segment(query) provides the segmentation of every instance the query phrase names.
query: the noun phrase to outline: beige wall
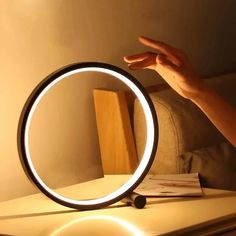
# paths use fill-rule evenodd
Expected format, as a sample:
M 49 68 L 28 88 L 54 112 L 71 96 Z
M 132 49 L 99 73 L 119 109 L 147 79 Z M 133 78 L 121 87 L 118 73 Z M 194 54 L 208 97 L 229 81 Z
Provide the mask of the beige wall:
M 49 73 L 66 64 L 81 61 L 104 61 L 127 69 L 122 60 L 123 55 L 147 50 L 138 44 L 136 39 L 138 35 L 145 35 L 168 42 L 187 51 L 197 70 L 202 75 L 211 75 L 235 70 L 236 61 L 235 52 L 236 31 L 235 26 L 235 18 L 236 2 L 232 0 L 127 0 L 77 0 L 65 1 L 53 0 L 43 1 L 21 0 L 3 0 L 0 4 L 0 27 L 1 31 L 0 44 L 0 130 L 0 201 L 32 193 L 36 190 L 30 185 L 23 172 L 18 157 L 16 145 L 16 135 L 17 125 L 21 109 L 27 97 L 34 87 Z M 157 83 L 156 76 L 153 72 L 144 71 L 142 72 L 132 72 L 137 78 L 145 84 Z M 75 115 L 66 118 L 75 124 L 77 119 L 84 110 L 78 107 Z M 60 165 L 62 166 L 77 158 L 64 155 Z M 63 90 L 67 95 L 69 86 L 74 91 L 71 84 Z M 52 142 L 52 146 L 57 147 L 53 142 L 52 137 L 44 140 Z M 93 153 L 88 149 L 83 151 L 89 156 Z M 87 87 L 83 84 L 79 87 L 82 91 Z M 36 158 L 42 156 L 41 152 L 36 153 Z M 55 96 L 55 102 L 64 96 L 59 97 Z M 45 166 L 49 161 L 45 158 Z M 77 153 L 80 149 L 78 142 Z M 68 170 L 72 169 L 69 164 Z M 71 146 L 66 146 L 66 150 Z

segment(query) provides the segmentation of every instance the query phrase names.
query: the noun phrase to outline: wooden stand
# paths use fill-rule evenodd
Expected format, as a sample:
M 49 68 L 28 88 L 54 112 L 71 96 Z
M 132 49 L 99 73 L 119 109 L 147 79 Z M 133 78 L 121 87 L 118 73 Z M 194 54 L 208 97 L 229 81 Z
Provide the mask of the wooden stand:
M 100 146 L 101 156 L 104 174 L 132 174 L 136 168 L 138 164 L 137 156 L 136 151 L 130 119 L 126 98 L 125 94 L 124 92 L 95 89 L 94 92 L 94 99 L 98 133 Z
M 101 155 L 104 174 L 132 174 L 138 165 L 138 160 L 134 138 L 132 127 L 132 123 L 130 117 L 133 117 L 134 103 L 135 97 L 133 92 L 129 91 L 114 91 L 102 89 L 94 89 L 94 96 L 95 110 Z M 170 87 L 166 84 L 159 84 L 151 86 L 145 88 L 148 93 L 157 92 L 168 89 Z

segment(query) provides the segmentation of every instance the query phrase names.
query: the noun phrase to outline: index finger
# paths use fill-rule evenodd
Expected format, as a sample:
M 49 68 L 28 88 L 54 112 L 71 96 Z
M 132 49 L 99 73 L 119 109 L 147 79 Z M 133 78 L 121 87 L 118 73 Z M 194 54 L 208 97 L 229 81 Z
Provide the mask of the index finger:
M 177 50 L 177 49 L 165 43 L 158 41 L 142 36 L 140 36 L 139 39 L 139 41 L 143 44 L 147 46 L 155 49 L 159 51 L 163 54 L 164 54 L 169 57 L 171 57 L 176 60 L 180 60 L 178 59 Z

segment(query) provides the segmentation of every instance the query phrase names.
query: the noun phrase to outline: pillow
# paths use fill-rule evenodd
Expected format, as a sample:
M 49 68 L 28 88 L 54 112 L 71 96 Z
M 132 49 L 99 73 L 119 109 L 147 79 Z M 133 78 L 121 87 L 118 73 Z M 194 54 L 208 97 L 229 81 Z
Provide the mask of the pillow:
M 191 152 L 187 152 L 179 156 L 179 171 L 184 173 L 188 173 L 199 172 L 200 180 L 202 187 L 215 188 L 228 190 L 232 190 L 236 191 L 236 149 L 231 144 L 227 143 L 222 143 L 217 145 L 199 149 Z
M 182 172 L 178 172 L 179 159 L 177 157 L 183 153 L 189 152 L 197 149 L 214 145 L 227 141 L 219 131 L 215 127 L 206 116 L 195 104 L 179 95 L 175 91 L 168 89 L 149 94 L 153 103 L 158 117 L 159 129 L 159 139 L 157 152 L 151 170 L 151 174 L 176 174 Z M 234 73 L 213 77 L 204 81 L 214 88 L 233 105 L 236 106 L 236 72 Z M 137 99 L 136 99 L 134 107 L 134 133 L 138 156 L 142 157 L 143 152 L 146 141 L 146 123 L 142 107 Z

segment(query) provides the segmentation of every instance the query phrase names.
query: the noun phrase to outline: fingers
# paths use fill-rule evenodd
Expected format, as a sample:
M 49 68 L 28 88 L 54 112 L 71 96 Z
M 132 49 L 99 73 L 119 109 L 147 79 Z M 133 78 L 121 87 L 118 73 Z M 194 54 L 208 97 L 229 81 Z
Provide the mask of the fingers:
M 140 42 L 146 46 L 150 47 L 157 50 L 163 54 L 164 54 L 169 57 L 171 61 L 175 64 L 180 65 L 181 63 L 181 61 L 179 57 L 181 51 L 165 43 L 158 41 L 142 36 L 140 36 L 139 39 Z
M 125 56 L 124 59 L 125 62 L 130 63 L 141 61 L 149 57 L 155 57 L 155 59 L 157 54 L 152 52 L 144 52 L 146 53 L 142 53 L 129 56 Z
M 159 54 L 151 52 L 147 52 L 129 56 L 124 56 L 124 61 L 128 63 L 128 67 L 133 70 L 140 69 L 148 68 L 151 69 L 158 70 L 159 65 L 163 68 L 165 68 L 172 71 L 179 72 L 180 69 L 184 62 L 181 58 L 181 53 L 182 51 L 171 46 L 165 43 L 153 40 L 142 36 L 143 37 L 139 37 L 140 42 L 145 45 L 155 49 L 161 54 Z
M 157 54 L 152 52 L 146 52 L 144 53 L 138 54 L 124 57 L 125 62 L 129 63 L 128 67 L 133 70 L 138 69 L 150 68 L 151 69 L 155 68 L 156 62 L 156 60 Z
M 158 41 L 142 36 L 140 36 L 139 39 L 140 42 L 145 45 L 152 48 L 157 50 L 167 55 L 171 54 L 172 55 L 176 49 L 169 45 L 163 42 Z
M 174 71 L 178 71 L 179 69 L 179 67 L 173 63 L 172 62 L 166 55 L 162 54 L 157 55 L 157 54 L 150 52 L 145 52 L 147 53 L 143 53 L 129 56 L 124 57 L 125 62 L 129 63 L 128 66 L 129 68 L 133 70 L 149 68 L 147 69 L 156 69 L 156 65 L 159 65 L 169 70 Z
M 156 54 L 152 56 L 150 56 L 140 61 L 137 61 L 133 62 L 127 66 L 129 67 L 129 68 L 133 70 L 142 69 L 148 68 L 149 69 L 155 69 L 156 63 Z

